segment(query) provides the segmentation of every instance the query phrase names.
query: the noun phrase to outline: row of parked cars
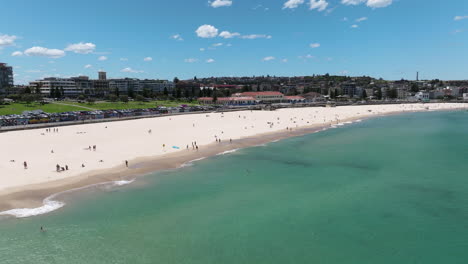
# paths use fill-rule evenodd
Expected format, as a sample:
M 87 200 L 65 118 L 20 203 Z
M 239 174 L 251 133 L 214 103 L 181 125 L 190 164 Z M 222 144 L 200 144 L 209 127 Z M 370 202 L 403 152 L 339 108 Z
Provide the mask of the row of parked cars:
M 27 125 L 48 123 L 65 122 L 75 121 L 92 120 L 112 118 L 121 118 L 130 117 L 147 116 L 168 114 L 188 112 L 207 111 L 215 110 L 212 107 L 190 106 L 183 105 L 179 107 L 161 107 L 142 109 L 111 110 L 82 111 L 78 111 L 58 113 L 46 113 L 41 110 L 27 111 L 20 115 L 12 115 L 0 116 L 0 126 L 12 126 Z

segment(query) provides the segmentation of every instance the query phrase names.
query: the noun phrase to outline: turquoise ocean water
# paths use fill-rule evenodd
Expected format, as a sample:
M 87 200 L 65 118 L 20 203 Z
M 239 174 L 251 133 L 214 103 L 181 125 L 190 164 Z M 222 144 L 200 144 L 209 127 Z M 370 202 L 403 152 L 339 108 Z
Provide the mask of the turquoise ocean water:
M 192 166 L 172 171 L 155 173 L 123 187 L 84 191 L 66 198 L 67 206 L 50 214 L 24 219 L 0 219 L 0 263 L 187 263 L 211 264 L 250 263 L 254 264 L 317 263 L 333 264 L 338 263 L 374 264 L 381 263 L 468 263 L 468 111 L 406 114 L 369 120 L 322 132 L 247 149 L 197 162 Z M 47 232 L 39 232 L 40 226 L 44 226 Z

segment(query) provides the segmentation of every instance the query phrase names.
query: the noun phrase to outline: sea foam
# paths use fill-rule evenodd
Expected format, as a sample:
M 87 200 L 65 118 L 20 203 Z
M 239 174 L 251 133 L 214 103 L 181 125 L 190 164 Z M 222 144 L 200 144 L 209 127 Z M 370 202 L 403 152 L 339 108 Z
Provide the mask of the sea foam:
M 35 208 L 18 208 L 0 212 L 0 216 L 13 216 L 17 218 L 24 218 L 46 214 L 52 212 L 61 208 L 67 204 L 65 202 L 54 200 L 57 196 L 64 194 L 93 187 L 107 185 L 118 186 L 122 186 L 127 185 L 133 183 L 135 179 L 131 180 L 124 180 L 108 182 L 100 183 L 78 188 L 73 189 L 54 194 L 44 199 L 42 206 Z
M 195 159 L 182 164 L 180 167 L 182 168 L 187 167 L 188 167 L 192 166 L 194 162 L 203 160 L 206 158 L 204 157 L 196 159 Z
M 240 149 L 234 149 L 232 150 L 228 150 L 218 154 L 216 155 L 224 155 L 228 154 L 233 153 L 239 150 Z

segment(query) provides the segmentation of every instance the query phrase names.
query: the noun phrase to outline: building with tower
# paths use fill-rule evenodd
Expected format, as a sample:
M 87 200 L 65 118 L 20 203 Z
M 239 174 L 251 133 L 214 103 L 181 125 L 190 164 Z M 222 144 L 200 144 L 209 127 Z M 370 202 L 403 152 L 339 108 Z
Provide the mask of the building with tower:
M 13 76 L 13 68 L 5 63 L 0 63 L 0 93 L 5 93 L 5 91 L 8 87 L 9 88 L 13 87 L 14 83 Z

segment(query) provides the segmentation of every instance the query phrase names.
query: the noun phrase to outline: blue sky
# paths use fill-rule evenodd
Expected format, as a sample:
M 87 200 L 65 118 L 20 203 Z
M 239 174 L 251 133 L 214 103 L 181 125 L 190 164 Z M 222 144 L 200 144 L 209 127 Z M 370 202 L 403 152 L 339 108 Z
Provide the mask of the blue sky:
M 88 0 L 74 1 L 52 0 L 15 0 L 3 2 L 1 7 L 2 21 L 0 25 L 0 61 L 14 66 L 15 83 L 23 83 L 46 76 L 64 77 L 82 75 L 97 78 L 97 71 L 101 69 L 108 72 L 108 77 L 160 78 L 164 79 L 218 76 L 241 76 L 264 75 L 298 76 L 329 73 L 356 76 L 367 75 L 389 79 L 414 79 L 418 70 L 422 78 L 457 79 L 468 79 L 468 0 L 435 1 L 437 0 L 216 0 L 210 2 L 206 0 Z

